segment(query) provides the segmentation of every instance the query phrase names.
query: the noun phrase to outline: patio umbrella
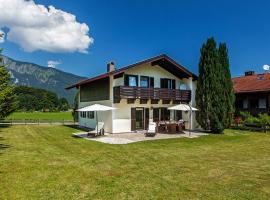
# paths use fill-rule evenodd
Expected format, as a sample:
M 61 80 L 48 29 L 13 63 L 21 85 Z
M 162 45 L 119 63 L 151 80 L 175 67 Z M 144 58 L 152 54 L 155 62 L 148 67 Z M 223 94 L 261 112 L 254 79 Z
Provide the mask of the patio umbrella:
M 189 119 L 189 124 L 190 122 L 189 129 L 189 138 L 191 134 L 191 123 L 192 115 L 192 111 L 198 111 L 198 109 L 191 106 L 187 104 L 180 104 L 178 105 L 167 108 L 170 110 L 175 110 L 188 111 L 190 112 Z
M 81 108 L 75 111 L 81 112 L 94 111 L 96 114 L 96 118 L 97 130 L 98 132 L 98 111 L 107 111 L 117 109 L 112 107 L 99 104 L 94 104 L 86 107 Z

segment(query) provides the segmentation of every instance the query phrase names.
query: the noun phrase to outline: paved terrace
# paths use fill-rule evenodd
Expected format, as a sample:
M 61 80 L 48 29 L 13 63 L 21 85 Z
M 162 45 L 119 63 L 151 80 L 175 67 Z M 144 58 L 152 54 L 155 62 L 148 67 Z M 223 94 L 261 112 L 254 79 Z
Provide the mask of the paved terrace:
M 189 132 L 186 131 L 182 134 L 171 134 L 157 133 L 155 137 L 147 137 L 143 134 L 145 133 L 127 133 L 111 134 L 107 134 L 103 136 L 93 137 L 90 136 L 88 137 L 86 132 L 74 133 L 73 135 L 76 137 L 84 138 L 85 139 L 99 142 L 111 144 L 125 144 L 143 141 L 152 140 L 166 139 L 177 138 L 185 138 L 183 137 L 191 138 L 196 138 L 201 136 L 208 135 L 208 134 L 200 132 L 191 132 L 191 136 L 189 137 Z

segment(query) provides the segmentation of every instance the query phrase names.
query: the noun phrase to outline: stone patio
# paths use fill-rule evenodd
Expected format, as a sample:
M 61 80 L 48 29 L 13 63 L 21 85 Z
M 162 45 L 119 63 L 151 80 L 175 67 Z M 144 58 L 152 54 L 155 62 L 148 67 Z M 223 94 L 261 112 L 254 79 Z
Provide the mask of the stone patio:
M 127 133 L 107 134 L 103 135 L 105 136 L 92 137 L 88 137 L 86 132 L 82 132 L 78 133 L 74 133 L 73 135 L 76 137 L 84 138 L 85 139 L 99 142 L 111 144 L 125 144 L 137 142 L 141 141 L 154 140 L 165 139 L 178 138 L 196 138 L 201 136 L 208 135 L 208 134 L 200 132 L 191 132 L 191 136 L 189 137 L 189 133 L 187 132 L 182 133 L 184 134 L 171 134 L 157 133 L 155 137 L 145 137 L 144 133 Z

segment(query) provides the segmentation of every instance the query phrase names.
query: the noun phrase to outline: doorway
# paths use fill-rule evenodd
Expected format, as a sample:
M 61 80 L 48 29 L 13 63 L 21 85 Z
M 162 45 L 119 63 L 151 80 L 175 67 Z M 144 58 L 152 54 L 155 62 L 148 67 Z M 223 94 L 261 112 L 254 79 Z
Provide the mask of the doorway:
M 149 108 L 137 107 L 135 108 L 131 108 L 131 129 L 132 131 L 137 130 L 146 130 L 148 129 L 149 121 Z

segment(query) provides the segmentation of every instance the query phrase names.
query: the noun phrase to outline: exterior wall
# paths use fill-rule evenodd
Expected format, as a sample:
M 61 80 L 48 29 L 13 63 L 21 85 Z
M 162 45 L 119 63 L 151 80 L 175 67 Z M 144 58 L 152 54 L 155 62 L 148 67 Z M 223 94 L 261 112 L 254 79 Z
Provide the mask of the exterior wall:
M 253 92 L 251 93 L 239 93 L 235 94 L 236 98 L 235 104 L 236 114 L 237 115 L 239 115 L 240 111 L 243 111 L 248 112 L 255 116 L 256 116 L 261 113 L 265 113 L 270 114 L 270 92 Z M 263 99 L 263 103 L 262 101 Z
M 102 112 L 98 112 L 98 121 L 100 121 L 104 122 L 104 128 L 105 132 L 112 133 L 112 112 L 114 111 L 106 111 Z M 95 115 L 94 119 L 82 118 L 81 119 L 80 113 L 78 118 L 79 124 L 80 126 L 89 128 L 94 129 L 95 129 L 96 123 L 96 112 Z M 103 101 L 83 102 L 79 102 L 79 108 L 81 108 L 95 104 L 100 104 L 108 106 L 112 106 L 112 105 L 110 100 L 105 100 Z
M 132 104 L 127 104 L 127 99 L 122 99 L 120 103 L 113 104 L 113 107 L 118 108 L 113 111 L 112 118 L 113 116 L 112 123 L 112 127 L 113 133 L 131 132 L 131 108 L 140 107 L 149 108 L 149 120 L 153 122 L 153 108 L 168 107 L 173 106 L 173 104 L 162 104 L 162 100 L 157 104 L 151 104 L 151 102 L 149 99 L 147 104 L 140 104 L 139 99 L 138 99 Z M 143 65 L 134 68 L 129 69 L 124 73 L 131 75 L 147 76 L 154 77 L 154 87 L 160 88 L 160 79 L 163 78 L 176 79 L 176 89 L 179 89 L 180 83 L 185 83 L 188 89 L 192 91 L 191 94 L 191 105 L 196 107 L 195 99 L 196 81 L 193 81 L 192 78 L 188 79 L 180 79 L 159 66 Z M 124 77 L 119 78 L 111 80 L 112 85 L 111 90 L 113 89 L 114 86 L 120 86 L 124 85 Z M 192 128 L 198 127 L 195 117 L 195 112 L 193 112 L 192 123 Z M 186 121 L 189 121 L 189 116 L 187 112 L 182 112 L 183 119 Z M 171 111 L 171 118 L 172 120 L 175 112 Z M 189 123 L 186 123 L 188 129 L 189 127 Z M 111 99 L 113 98 L 111 95 Z M 140 80 L 139 83 L 140 85 Z M 112 95 L 112 90 L 111 92 Z
M 164 78 L 175 79 L 176 81 L 176 89 L 179 89 L 179 86 L 180 82 L 183 83 L 187 84 L 188 88 L 186 89 L 189 89 L 189 79 L 182 79 L 182 80 L 172 74 L 159 66 L 158 65 L 152 66 L 150 64 L 146 65 L 147 64 L 132 68 L 128 69 L 124 72 L 127 74 L 132 75 L 147 76 L 154 77 L 154 87 L 159 88 L 160 88 L 160 78 Z M 114 81 L 113 86 L 120 86 L 124 85 L 124 77 L 120 77 L 122 78 L 114 79 Z M 139 83 L 140 85 L 140 80 Z
M 149 99 L 147 104 L 140 104 L 139 99 L 136 100 L 134 104 L 127 104 L 127 100 L 123 99 L 118 103 L 113 104 L 113 86 L 120 86 L 124 85 L 124 77 L 122 77 L 115 79 L 111 75 L 109 79 L 110 87 L 109 96 L 109 100 L 86 102 L 79 102 L 79 108 L 85 107 L 96 103 L 104 105 L 111 106 L 117 108 L 116 110 L 102 112 L 98 112 L 98 117 L 99 121 L 103 121 L 105 124 L 105 132 L 112 133 L 131 132 L 131 108 L 136 107 L 140 107 L 149 108 L 149 120 L 153 122 L 153 108 L 168 107 L 173 106 L 173 104 L 162 104 L 162 100 L 157 104 L 151 104 L 151 101 Z M 191 105 L 196 107 L 195 98 L 196 82 L 191 79 L 180 79 L 162 68 L 158 66 L 144 65 L 137 67 L 128 69 L 125 73 L 131 75 L 138 75 L 154 77 L 154 87 L 160 88 L 160 78 L 167 78 L 176 80 L 176 89 L 179 89 L 179 83 L 185 83 L 188 89 L 192 91 L 191 94 Z M 96 114 L 94 119 L 81 118 L 79 114 L 79 125 L 90 128 L 95 128 L 96 124 Z M 186 121 L 189 121 L 189 117 L 188 112 L 182 112 L 183 119 Z M 195 118 L 195 113 L 193 112 L 192 128 L 196 127 L 197 125 Z M 174 111 L 171 111 L 171 119 L 173 119 Z M 189 128 L 189 124 L 187 122 L 187 128 Z

